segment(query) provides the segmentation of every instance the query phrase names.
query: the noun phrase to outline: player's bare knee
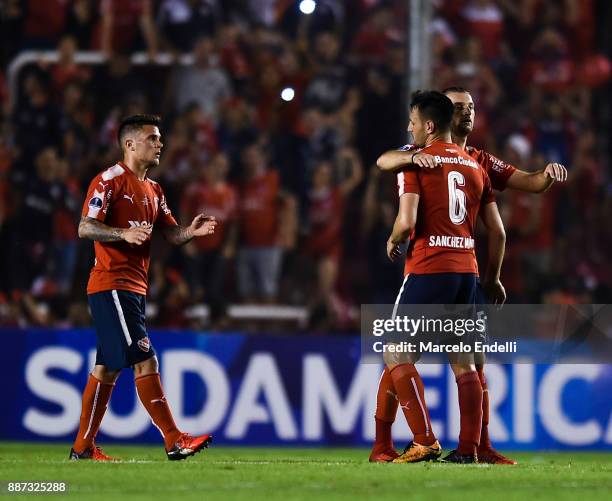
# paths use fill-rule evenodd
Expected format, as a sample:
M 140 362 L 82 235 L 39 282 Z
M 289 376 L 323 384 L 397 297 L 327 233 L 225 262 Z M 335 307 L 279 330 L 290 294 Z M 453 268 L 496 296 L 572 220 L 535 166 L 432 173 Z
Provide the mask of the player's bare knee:
M 133 366 L 134 376 L 137 377 L 158 373 L 159 371 L 159 366 L 158 361 L 156 355 L 150 358 L 138 363 Z
M 100 365 L 95 365 L 91 373 L 95 378 L 104 383 L 115 383 L 120 374 L 120 370 L 109 370 L 106 366 Z
M 417 362 L 420 357 L 420 354 L 401 352 L 385 351 L 383 354 L 383 360 L 386 366 L 390 369 L 398 365 L 405 364 L 413 364 Z
M 480 366 L 480 368 L 484 366 L 486 362 L 486 354 L 483 352 L 478 352 L 474 354 L 474 361 L 478 369 Z
M 456 378 L 457 378 L 469 372 L 475 371 L 476 369 L 475 365 L 470 363 L 453 363 L 452 362 L 451 367 Z
M 383 355 L 383 360 L 385 364 L 388 368 L 391 368 L 397 365 L 395 353 L 384 352 Z

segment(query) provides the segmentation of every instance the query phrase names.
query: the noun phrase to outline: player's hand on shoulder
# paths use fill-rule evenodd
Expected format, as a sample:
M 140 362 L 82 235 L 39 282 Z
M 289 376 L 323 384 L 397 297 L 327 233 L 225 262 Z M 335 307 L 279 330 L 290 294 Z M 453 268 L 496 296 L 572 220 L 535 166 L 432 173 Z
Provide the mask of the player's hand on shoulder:
M 190 226 L 194 236 L 204 236 L 209 235 L 214 233 L 217 223 L 216 218 L 212 216 L 208 216 L 204 214 L 198 214 L 193 220 Z
M 418 152 L 413 155 L 412 160 L 412 164 L 426 169 L 433 169 L 440 166 L 436 161 L 434 156 L 430 154 L 422 152 Z
M 568 176 L 567 170 L 565 166 L 559 163 L 550 163 L 546 165 L 546 166 L 544 171 L 546 175 L 559 182 L 563 182 L 567 180 L 567 174 Z
M 387 242 L 387 255 L 389 259 L 393 262 L 402 255 L 402 250 L 400 245 L 395 243 L 394 243 L 389 239 Z
M 501 305 L 505 303 L 506 299 L 506 295 L 505 288 L 499 280 L 492 281 L 483 283 L 483 288 L 486 295 L 489 300 L 494 304 Z
M 150 239 L 152 231 L 153 226 L 150 224 L 146 224 L 141 226 L 131 227 L 123 230 L 122 235 L 123 240 L 131 244 L 140 245 Z

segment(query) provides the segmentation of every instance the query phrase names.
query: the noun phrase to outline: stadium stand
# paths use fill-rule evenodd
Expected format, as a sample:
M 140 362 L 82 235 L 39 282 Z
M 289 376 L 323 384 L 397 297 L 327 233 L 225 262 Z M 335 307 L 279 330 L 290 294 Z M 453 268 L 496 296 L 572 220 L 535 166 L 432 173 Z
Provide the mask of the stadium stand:
M 225 226 L 221 236 L 205 248 L 190 244 L 175 251 L 157 238 L 150 270 L 149 313 L 152 326 L 230 329 L 245 322 L 263 322 L 270 331 L 290 320 L 299 329 L 345 332 L 358 326 L 358 304 L 392 302 L 401 280 L 401 265 L 387 262 L 384 245 L 396 211 L 395 179 L 380 173 L 373 163 L 381 152 L 405 144 L 406 1 L 358 0 L 350 10 L 341 0 L 321 0 L 313 16 L 302 16 L 291 1 L 146 0 L 127 2 L 113 1 L 7 0 L 1 8 L 0 51 L 0 325 L 89 326 L 84 290 L 93 255 L 92 243 L 78 240 L 76 229 L 87 181 L 120 158 L 115 135 L 120 117 L 141 112 L 162 114 L 165 147 L 160 168 L 150 176 L 161 181 L 177 219 L 186 221 L 194 210 L 210 210 Z M 503 191 L 498 198 L 509 237 L 503 276 L 510 302 L 611 303 L 612 269 L 608 260 L 611 247 L 612 189 L 610 182 L 610 70 L 612 7 L 600 1 L 601 19 L 594 16 L 596 0 L 439 1 L 432 25 L 434 87 L 460 85 L 471 90 L 477 105 L 477 123 L 469 142 L 527 170 L 541 169 L 550 160 L 566 164 L 570 179 L 541 197 Z M 201 184 L 205 193 L 202 207 L 187 203 Z M 264 217 L 249 216 L 249 207 L 265 204 Z M 228 194 L 216 200 L 210 186 L 221 186 Z M 256 186 L 264 177 L 268 191 L 264 197 Z

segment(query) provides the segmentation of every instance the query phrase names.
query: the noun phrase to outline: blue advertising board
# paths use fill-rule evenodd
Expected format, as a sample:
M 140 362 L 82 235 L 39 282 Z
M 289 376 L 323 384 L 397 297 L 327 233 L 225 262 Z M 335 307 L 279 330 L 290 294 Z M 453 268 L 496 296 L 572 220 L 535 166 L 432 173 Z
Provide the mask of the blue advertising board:
M 216 444 L 261 445 L 365 446 L 373 441 L 376 391 L 382 365 L 360 363 L 360 341 L 357 337 L 294 336 L 267 336 L 239 334 L 207 334 L 179 331 L 152 331 L 151 338 L 158 354 L 164 388 L 179 427 L 191 433 L 214 433 Z M 506 449 L 612 449 L 612 367 L 608 365 L 555 365 L 533 364 L 526 360 L 518 365 L 487 365 L 491 405 L 490 434 L 495 446 Z M 81 404 L 81 392 L 95 359 L 95 336 L 93 330 L 38 330 L 0 329 L 0 367 L 4 402 L 0 416 L 0 440 L 71 441 L 78 426 Z M 161 443 L 161 437 L 137 397 L 130 371 L 126 369 L 119 379 L 100 430 L 99 441 Z M 444 446 L 452 447 L 457 440 L 459 421 L 456 387 L 452 373 L 447 366 L 420 364 L 433 426 Z M 401 413 L 393 426 L 397 445 L 411 438 Z

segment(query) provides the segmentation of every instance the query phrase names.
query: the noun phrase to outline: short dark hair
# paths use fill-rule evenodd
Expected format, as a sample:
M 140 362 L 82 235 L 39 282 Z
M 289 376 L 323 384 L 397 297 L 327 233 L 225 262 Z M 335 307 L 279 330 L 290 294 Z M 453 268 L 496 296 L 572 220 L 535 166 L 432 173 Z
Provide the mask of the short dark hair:
M 159 126 L 161 122 L 161 118 L 157 115 L 140 114 L 126 117 L 121 120 L 118 131 L 118 140 L 121 147 L 123 147 L 123 140 L 128 133 L 141 129 L 143 126 L 148 125 Z
M 453 104 L 449 98 L 441 92 L 429 90 L 421 90 L 413 93 L 411 97 L 410 110 L 416 108 L 424 119 L 432 121 L 437 129 L 444 132 L 450 130 L 454 109 Z
M 450 86 L 452 87 L 448 87 L 443 90 L 442 91 L 443 94 L 453 93 L 466 93 L 471 94 L 468 90 L 463 87 L 459 86 Z

